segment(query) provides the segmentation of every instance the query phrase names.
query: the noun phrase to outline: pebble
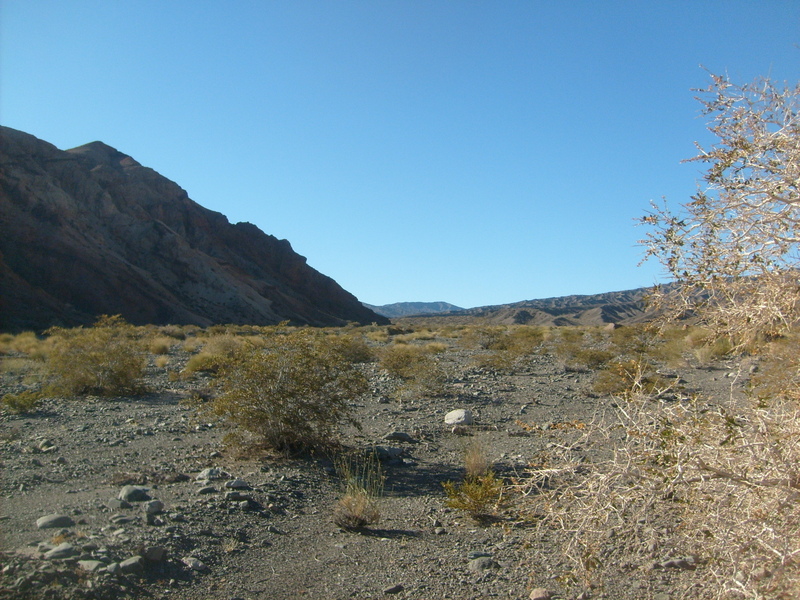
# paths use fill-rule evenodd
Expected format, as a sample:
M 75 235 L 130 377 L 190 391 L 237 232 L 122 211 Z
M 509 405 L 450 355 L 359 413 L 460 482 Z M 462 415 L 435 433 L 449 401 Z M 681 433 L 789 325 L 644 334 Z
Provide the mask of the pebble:
M 56 528 L 71 527 L 75 525 L 74 519 L 66 515 L 56 514 L 51 514 L 37 519 L 36 523 L 37 529 Z
M 530 600 L 551 600 L 551 594 L 548 589 L 542 588 L 536 588 L 531 591 L 530 596 L 529 595 Z
M 206 494 L 210 494 L 215 493 L 218 491 L 215 486 L 208 485 L 202 487 L 198 489 L 196 493 L 201 495 Z

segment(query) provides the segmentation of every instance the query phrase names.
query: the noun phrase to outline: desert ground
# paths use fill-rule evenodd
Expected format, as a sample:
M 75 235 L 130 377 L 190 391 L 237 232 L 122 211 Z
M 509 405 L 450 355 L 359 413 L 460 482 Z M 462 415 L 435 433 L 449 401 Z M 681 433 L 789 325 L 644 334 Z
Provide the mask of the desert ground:
M 213 394 L 213 377 L 201 371 L 179 377 L 196 350 L 176 340 L 165 354 L 148 356 L 145 394 L 127 397 L 46 397 L 31 413 L 4 412 L 0 418 L 1 489 L 0 598 L 141 598 L 186 600 L 399 598 L 416 599 L 636 599 L 673 600 L 714 596 L 702 579 L 703 561 L 670 544 L 681 517 L 668 507 L 652 507 L 621 533 L 607 532 L 592 569 L 579 569 L 569 548 L 573 532 L 544 517 L 543 491 L 559 482 L 542 475 L 542 465 L 568 464 L 573 476 L 609 456 L 609 438 L 590 434 L 594 426 L 617 419 L 621 397 L 595 392 L 595 370 L 573 365 L 547 345 L 514 357 L 512 367 L 500 368 L 485 359 L 492 351 L 434 331 L 418 337 L 419 322 L 398 335 L 369 342 L 376 349 L 399 341 L 412 346 L 440 345 L 431 354 L 443 378 L 435 394 L 390 375 L 377 361 L 362 364 L 371 390 L 351 406 L 363 429 L 344 426 L 338 452 L 371 452 L 380 458 L 384 487 L 377 501 L 381 519 L 355 532 L 336 525 L 333 516 L 344 487 L 333 454 L 294 455 L 238 449 L 225 443 L 226 425 L 196 409 Z M 670 393 L 649 402 L 682 402 L 686 397 L 725 398 L 740 394 L 747 381 L 735 360 L 723 358 L 661 367 L 659 373 L 676 384 Z M 468 451 L 478 449 L 504 485 L 487 518 L 476 520 L 463 510 L 449 506 L 443 483 L 462 481 Z M 24 354 L 8 352 L 0 383 L 0 396 L 31 386 L 31 371 Z M 445 416 L 456 408 L 469 410 L 474 422 L 462 426 L 445 423 Z

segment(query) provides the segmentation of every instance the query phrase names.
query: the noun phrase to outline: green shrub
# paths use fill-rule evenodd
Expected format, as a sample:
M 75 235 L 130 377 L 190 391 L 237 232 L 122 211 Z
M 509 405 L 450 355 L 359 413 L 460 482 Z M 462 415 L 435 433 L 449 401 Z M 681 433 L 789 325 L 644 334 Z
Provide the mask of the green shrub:
M 77 395 L 94 394 L 102 396 L 117 396 L 142 393 L 144 389 L 141 382 L 146 365 L 146 354 L 141 342 L 136 337 L 135 328 L 118 316 L 99 318 L 94 327 L 69 329 L 53 328 L 48 331 L 53 344 L 48 357 L 47 371 L 52 380 L 47 392 L 57 395 Z
M 252 436 L 260 443 L 270 448 L 287 451 L 323 448 L 333 441 L 340 425 L 344 422 L 357 423 L 350 415 L 350 401 L 368 390 L 366 378 L 339 352 L 336 344 L 326 337 L 309 330 L 300 330 L 284 335 L 275 335 L 267 338 L 263 349 L 255 350 L 243 349 L 222 365 L 217 383 L 220 393 L 211 405 L 212 412 L 224 419 L 228 425 Z
M 444 482 L 443 486 L 448 497 L 447 506 L 467 512 L 476 522 L 483 523 L 489 521 L 494 517 L 501 506 L 504 488 L 503 481 L 497 477 L 493 471 L 487 470 L 484 474 L 467 478 L 462 482 L 458 483 L 452 482 Z

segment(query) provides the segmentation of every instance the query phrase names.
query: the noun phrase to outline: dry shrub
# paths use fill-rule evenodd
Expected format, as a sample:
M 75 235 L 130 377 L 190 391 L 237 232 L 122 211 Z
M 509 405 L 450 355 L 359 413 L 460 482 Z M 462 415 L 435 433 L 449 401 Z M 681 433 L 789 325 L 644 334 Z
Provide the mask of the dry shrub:
M 386 328 L 381 329 L 373 330 L 366 333 L 366 338 L 374 342 L 384 343 L 388 341 L 389 337 L 389 334 Z
M 160 336 L 150 340 L 148 347 L 148 349 L 151 354 L 162 355 L 168 354 L 173 343 L 175 343 L 175 339 L 164 336 Z
M 800 497 L 800 422 L 796 404 L 778 400 L 765 405 L 727 400 L 716 406 L 699 402 L 661 403 L 643 397 L 619 405 L 615 423 L 595 423 L 576 444 L 593 443 L 610 457 L 588 466 L 577 462 L 567 449 L 555 460 L 531 470 L 526 490 L 532 511 L 540 519 L 539 527 L 554 527 L 570 533 L 563 551 L 572 562 L 575 579 L 599 582 L 609 565 L 645 555 L 651 558 L 690 557 L 703 587 L 676 591 L 677 596 L 697 598 L 796 598 L 800 590 L 800 519 L 797 508 Z M 645 529 L 643 525 L 669 514 L 677 529 Z
M 465 475 L 465 479 L 469 480 L 477 478 L 487 474 L 491 470 L 492 465 L 481 442 L 477 440 L 473 440 L 468 445 L 464 453 Z
M 367 363 L 375 360 L 375 352 L 366 342 L 363 336 L 355 334 L 346 334 L 333 337 L 329 342 L 335 345 L 338 353 L 347 361 L 353 363 Z
M 674 388 L 676 382 L 668 380 L 659 375 L 654 364 L 644 359 L 615 360 L 597 373 L 593 386 L 593 390 L 596 394 L 618 396 L 625 399 L 629 399 L 643 395 L 648 396 L 659 397 Z
M 418 393 L 436 394 L 441 392 L 445 381 L 445 375 L 432 355 L 425 347 L 402 344 L 393 344 L 383 348 L 379 354 L 379 364 L 391 375 L 404 380 L 407 388 L 413 389 Z
M 308 330 L 299 330 L 285 335 L 280 334 L 267 337 L 265 348 L 254 351 L 244 348 L 221 366 L 217 384 L 220 393 L 209 406 L 212 412 L 225 420 L 228 426 L 255 437 L 258 442 L 270 448 L 289 451 L 323 448 L 331 444 L 342 422 L 358 424 L 351 416 L 350 403 L 367 390 L 367 379 L 339 351 L 334 339 Z
M 7 394 L 0 398 L 0 402 L 6 409 L 15 414 L 26 414 L 32 412 L 38 407 L 39 403 L 43 396 L 41 392 L 29 390 L 13 394 Z
M 198 351 L 203 345 L 203 341 L 196 337 L 188 337 L 182 345 L 183 351 L 190 353 L 194 353 Z
M 379 499 L 383 490 L 384 477 L 379 459 L 373 451 L 365 454 L 345 454 L 337 456 L 334 463 L 337 474 L 343 482 L 343 494 L 335 507 L 333 517 L 334 523 L 346 530 L 356 531 L 379 522 L 380 516 Z
M 479 330 L 481 336 L 478 346 L 488 351 L 488 353 L 479 355 L 475 358 L 475 362 L 478 366 L 500 371 L 513 372 L 518 365 L 520 361 L 540 350 L 547 336 L 545 329 L 541 327 L 520 325 L 522 326 L 483 328 Z
M 761 363 L 759 369 L 753 376 L 751 382 L 753 393 L 758 399 L 766 399 L 778 397 L 789 400 L 800 401 L 800 331 L 795 330 L 788 335 L 774 341 L 762 349 Z
M 720 337 L 727 337 L 740 346 L 763 337 L 784 334 L 800 320 L 800 287 L 797 276 L 800 258 L 798 169 L 800 165 L 800 84 L 781 85 L 765 77 L 746 84 L 735 84 L 725 76 L 711 75 L 711 83 L 698 98 L 710 120 L 708 130 L 719 139 L 689 160 L 709 165 L 697 193 L 675 214 L 665 205 L 653 205 L 653 211 L 640 221 L 652 227 L 645 241 L 648 256 L 658 259 L 678 284 L 652 294 L 652 299 L 668 318 L 697 314 Z
M 105 396 L 118 396 L 145 392 L 142 379 L 146 365 L 146 354 L 134 328 L 118 316 L 103 316 L 90 328 L 79 327 L 74 329 L 53 328 L 47 331 L 53 342 L 46 367 L 51 381 L 47 391 L 51 394 L 68 396 L 90 394 Z
M 246 349 L 252 349 L 253 345 L 246 339 L 224 333 L 219 335 L 213 335 L 206 340 L 201 352 L 190 357 L 182 371 L 183 376 L 197 372 L 216 373 L 223 365 L 227 361 L 234 357 L 237 353 Z M 185 348 L 189 341 L 184 344 Z

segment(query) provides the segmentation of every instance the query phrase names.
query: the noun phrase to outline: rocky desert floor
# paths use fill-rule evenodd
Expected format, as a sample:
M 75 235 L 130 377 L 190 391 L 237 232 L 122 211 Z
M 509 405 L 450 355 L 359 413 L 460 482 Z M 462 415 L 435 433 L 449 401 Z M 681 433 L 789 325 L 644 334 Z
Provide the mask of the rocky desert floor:
M 570 534 L 555 527 L 537 527 L 536 489 L 526 485 L 531 467 L 554 450 L 567 451 L 588 469 L 608 448 L 585 437 L 585 426 L 614 412 L 615 399 L 592 393 L 593 372 L 567 369 L 551 352 L 532 355 L 512 375 L 474 365 L 476 351 L 456 346 L 437 356 L 449 374 L 445 393 L 432 397 L 394 394 L 397 383 L 374 363 L 366 365 L 373 391 L 353 407 L 364 429 L 343 431 L 342 444 L 353 449 L 379 448 L 385 480 L 378 523 L 358 533 L 334 525 L 332 514 L 343 488 L 329 457 L 241 456 L 225 445 L 223 425 L 199 416 L 186 399 L 209 386 L 208 377 L 171 378 L 190 355 L 172 350 L 167 368 L 148 367 L 148 395 L 126 398 L 47 398 L 33 414 L 0 416 L 1 495 L 0 599 L 24 598 L 310 599 L 383 598 L 429 599 L 538 598 L 585 600 L 592 598 L 675 600 L 703 595 L 692 587 L 702 567 L 654 541 L 675 524 L 667 512 L 654 511 L 634 525 L 640 539 L 612 540 L 627 548 L 625 555 L 600 565 L 591 581 L 574 576 L 574 563 L 562 552 Z M 491 523 L 477 523 L 460 510 L 449 508 L 442 483 L 463 478 L 465 448 L 478 443 L 507 485 L 507 505 Z M 669 374 L 680 379 L 683 392 L 727 397 L 743 383 L 730 377 L 736 365 L 722 363 L 701 368 L 686 367 Z M 468 409 L 475 416 L 473 425 L 455 429 L 443 419 L 452 409 Z M 0 383 L 0 395 L 24 388 L 23 375 L 6 369 Z

